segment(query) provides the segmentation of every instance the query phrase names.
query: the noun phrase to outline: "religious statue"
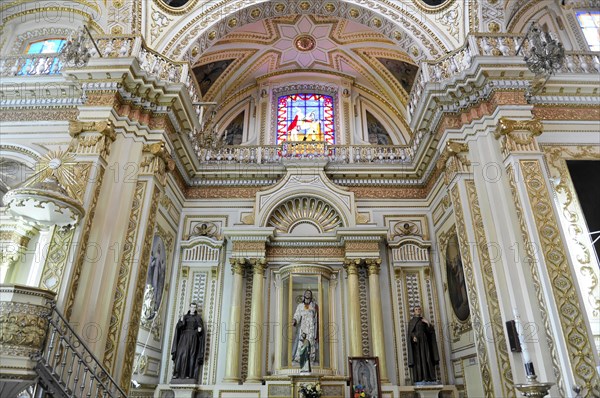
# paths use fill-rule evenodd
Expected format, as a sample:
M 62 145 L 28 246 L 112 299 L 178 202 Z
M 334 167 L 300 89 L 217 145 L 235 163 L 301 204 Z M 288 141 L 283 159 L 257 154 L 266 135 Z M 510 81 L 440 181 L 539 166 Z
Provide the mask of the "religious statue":
M 197 380 L 200 368 L 203 364 L 205 347 L 205 334 L 203 321 L 197 310 L 197 303 L 191 303 L 189 311 L 177 322 L 171 353 L 172 359 L 174 362 L 173 379 L 181 378 Z
M 298 327 L 297 337 L 292 351 L 293 355 L 292 361 L 296 362 L 300 362 L 300 358 L 302 346 L 303 334 L 310 345 L 310 359 L 313 363 L 318 362 L 318 306 L 313 300 L 311 290 L 305 290 L 303 297 L 303 301 L 297 305 L 292 322 L 293 326 Z
M 301 338 L 301 343 L 299 347 L 299 363 L 301 368 L 301 372 L 306 372 L 310 373 L 311 371 L 310 355 L 311 347 L 310 341 L 307 338 L 306 333 L 302 333 Z
M 439 357 L 434 327 L 421 315 L 421 307 L 416 305 L 413 309 L 413 316 L 409 322 L 407 335 L 408 365 L 412 371 L 412 375 L 413 383 L 437 381 L 435 366 L 439 363 Z

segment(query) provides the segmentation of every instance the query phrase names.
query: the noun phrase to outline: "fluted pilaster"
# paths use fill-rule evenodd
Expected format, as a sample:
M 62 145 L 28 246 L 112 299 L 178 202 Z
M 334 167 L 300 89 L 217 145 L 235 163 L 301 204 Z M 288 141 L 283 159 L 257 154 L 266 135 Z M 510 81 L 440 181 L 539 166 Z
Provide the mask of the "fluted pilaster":
M 242 281 L 244 271 L 245 259 L 236 259 L 230 259 L 232 268 L 233 276 L 232 295 L 230 316 L 229 323 L 226 328 L 227 354 L 227 360 L 226 364 L 224 382 L 229 382 L 236 383 L 240 381 L 240 369 L 239 365 L 240 361 L 240 334 L 242 297 L 243 279 Z
M 382 382 L 388 382 L 386 362 L 385 343 L 383 329 L 383 320 L 381 304 L 381 300 L 379 276 L 381 259 L 366 259 L 366 265 L 368 266 L 369 284 L 370 314 L 373 354 L 379 358 L 380 375 Z
M 348 286 L 349 324 L 350 350 L 350 356 L 362 356 L 360 311 L 359 296 L 358 266 L 360 263 L 360 259 L 347 259 L 345 262 L 345 266 L 347 273 Z
M 264 295 L 264 274 L 266 267 L 266 259 L 251 259 L 250 263 L 253 269 L 253 296 L 259 299 L 252 300 L 251 311 L 251 319 L 248 362 L 249 362 L 248 371 L 247 382 L 254 383 L 261 382 L 262 374 L 262 365 L 261 358 L 263 334 L 263 300 L 261 299 Z

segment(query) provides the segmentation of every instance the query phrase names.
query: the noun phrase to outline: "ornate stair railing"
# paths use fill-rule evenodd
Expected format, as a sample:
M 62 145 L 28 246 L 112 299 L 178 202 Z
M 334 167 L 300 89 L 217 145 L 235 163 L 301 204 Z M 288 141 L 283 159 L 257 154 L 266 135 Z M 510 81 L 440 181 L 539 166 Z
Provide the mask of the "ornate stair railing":
M 107 372 L 99 361 L 53 304 L 49 323 L 46 343 L 42 352 L 33 359 L 37 361 L 36 370 L 39 376 L 39 382 L 45 391 L 56 397 L 79 397 L 94 398 L 98 397 L 123 398 L 128 397 L 125 393 Z

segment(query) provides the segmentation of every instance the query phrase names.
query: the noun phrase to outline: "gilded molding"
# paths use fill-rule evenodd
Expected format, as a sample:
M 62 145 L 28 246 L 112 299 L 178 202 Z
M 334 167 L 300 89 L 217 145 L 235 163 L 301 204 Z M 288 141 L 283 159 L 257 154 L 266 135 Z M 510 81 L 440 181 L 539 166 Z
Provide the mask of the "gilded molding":
M 566 159 L 591 160 L 600 160 L 600 148 L 594 145 L 582 146 L 552 146 L 543 147 L 546 160 L 549 166 L 551 175 L 557 173 L 561 181 L 554 186 L 559 204 L 562 208 L 562 214 L 569 225 L 567 232 L 574 244 L 569 249 L 577 261 L 574 265 L 578 275 L 578 280 L 582 295 L 586 298 L 588 315 L 597 319 L 600 315 L 600 296 L 597 292 L 599 288 L 599 279 L 597 267 L 592 266 L 592 253 L 590 245 L 590 240 L 586 235 L 587 228 L 566 163 Z
M 83 264 L 86 258 L 86 254 L 92 225 L 99 196 L 105 171 L 104 167 L 100 167 L 97 177 L 97 179 L 92 199 L 87 212 L 85 225 L 81 234 L 80 249 L 76 256 L 76 260 L 73 265 L 73 269 L 74 269 L 65 306 L 65 317 L 68 321 L 72 314 L 75 297 L 79 286 L 79 281 Z
M 259 191 L 265 188 L 257 187 L 188 187 L 185 191 L 185 195 L 186 199 L 223 199 L 227 198 L 234 199 L 246 199 L 250 198 L 254 199 Z
M 252 296 L 254 286 L 253 283 L 253 276 L 251 272 L 247 272 L 245 275 L 245 293 L 242 310 L 243 316 L 242 323 L 243 321 L 241 348 L 241 379 L 245 380 L 248 374 L 249 358 L 249 351 L 251 311 L 253 297 Z
M 63 282 L 64 271 L 68 262 L 72 259 L 71 254 L 71 247 L 73 240 L 75 229 L 65 230 L 54 228 L 54 229 L 42 273 L 40 287 L 57 293 L 59 292 Z
M 144 195 L 148 184 L 146 181 L 138 181 L 135 188 L 133 200 L 129 216 L 129 220 L 118 271 L 118 276 L 116 284 L 108 330 L 108 334 L 104 351 L 103 365 L 114 373 L 116 362 L 116 356 L 121 333 L 123 329 L 122 325 L 124 318 L 125 305 L 128 298 L 127 290 L 131 276 L 135 259 L 138 228 L 143 208 Z
M 593 351 L 578 296 L 574 294 L 575 286 L 568 262 L 564 243 L 561 237 L 558 221 L 553 211 L 549 193 L 544 180 L 544 174 L 540 162 L 536 160 L 521 160 L 519 164 L 524 178 L 526 191 L 530 204 L 545 261 L 546 268 L 552 283 L 552 291 L 557 307 L 561 325 L 568 348 L 569 358 L 577 384 L 581 385 L 585 390 L 589 391 L 600 382 L 595 366 Z
M 558 357 L 557 349 L 554 343 L 554 340 L 547 311 L 547 306 L 544 294 L 542 290 L 539 274 L 536 265 L 536 253 L 535 247 L 531 241 L 529 233 L 527 229 L 524 213 L 518 193 L 515 175 L 512 165 L 508 165 L 506 169 L 517 216 L 522 237 L 524 243 L 527 256 L 527 262 L 529 266 L 537 299 L 540 304 L 539 307 L 543 322 L 546 339 L 550 350 L 552 361 L 554 376 L 556 380 L 560 395 L 564 396 L 565 387 L 560 368 Z
M 266 241 L 232 241 L 232 253 L 239 253 L 243 254 L 249 252 L 260 251 L 264 251 L 266 246 Z
M 322 247 L 291 247 L 269 246 L 267 249 L 266 254 L 269 259 L 276 258 L 287 258 L 288 260 L 294 258 L 309 258 L 313 259 L 326 258 L 343 258 L 345 254 L 345 251 L 343 247 L 332 246 Z
M 133 303 L 131 309 L 130 325 L 124 345 L 125 349 L 120 384 L 125 391 L 129 390 L 131 383 L 131 376 L 133 368 L 133 363 L 135 355 L 136 344 L 140 321 L 144 290 L 146 280 L 153 235 L 159 203 L 159 199 L 162 194 L 161 189 L 155 185 L 149 207 L 148 218 L 146 229 L 144 233 L 144 237 L 137 275 L 136 287 L 129 297 L 133 296 Z
M 77 119 L 79 112 L 78 108 L 64 107 L 66 108 L 44 109 L 10 109 L 5 108 L 0 111 L 0 121 L 6 122 L 44 121 L 55 120 L 61 121 Z
M 503 396 L 510 397 L 516 397 L 513 385 L 514 384 L 509 354 L 507 348 L 507 343 L 504 332 L 504 323 L 502 318 L 492 264 L 488 248 L 489 247 L 475 185 L 473 180 L 465 181 L 469 202 L 471 206 L 472 216 L 472 225 L 476 241 L 481 268 L 481 274 L 485 284 L 485 290 L 487 306 L 490 313 L 491 329 L 496 352 L 498 369 L 500 370 Z
M 577 120 L 596 121 L 600 120 L 600 109 L 596 106 L 577 105 L 576 107 L 571 107 L 564 105 L 550 105 L 536 104 L 531 112 L 534 117 L 539 120 Z
M 346 240 L 345 245 L 346 253 L 359 252 L 363 253 L 366 252 L 373 252 L 379 254 L 379 241 L 362 241 Z
M 467 290 L 469 298 L 469 304 L 472 308 L 471 317 L 476 343 L 478 357 L 481 368 L 481 374 L 484 385 L 484 392 L 486 397 L 492 398 L 495 396 L 488 354 L 485 342 L 486 337 L 483 328 L 483 323 L 481 319 L 481 308 L 479 302 L 478 293 L 476 289 L 473 271 L 473 263 L 470 252 L 469 241 L 466 232 L 466 226 L 462 208 L 462 204 L 459 192 L 458 186 L 454 185 L 451 189 L 451 196 L 455 213 L 457 225 L 457 231 L 461 255 L 463 261 L 465 278 L 467 282 Z

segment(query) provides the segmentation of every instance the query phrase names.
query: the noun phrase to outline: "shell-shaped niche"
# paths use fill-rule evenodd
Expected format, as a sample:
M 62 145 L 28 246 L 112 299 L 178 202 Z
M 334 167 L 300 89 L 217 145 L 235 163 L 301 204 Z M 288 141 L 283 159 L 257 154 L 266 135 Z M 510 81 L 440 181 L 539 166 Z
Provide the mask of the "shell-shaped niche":
M 336 209 L 328 203 L 318 198 L 310 197 L 295 197 L 287 200 L 274 209 L 268 220 L 267 226 L 275 228 L 277 232 L 306 236 L 310 236 L 316 233 L 328 233 L 333 232 L 338 228 L 343 226 L 342 218 Z

